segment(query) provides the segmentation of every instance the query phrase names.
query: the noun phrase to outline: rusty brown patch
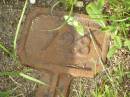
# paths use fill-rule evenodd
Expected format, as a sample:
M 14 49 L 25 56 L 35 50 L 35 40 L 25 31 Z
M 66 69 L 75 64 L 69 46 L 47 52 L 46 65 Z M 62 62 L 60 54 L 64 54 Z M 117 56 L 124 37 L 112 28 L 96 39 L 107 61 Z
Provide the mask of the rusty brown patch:
M 88 29 L 85 30 L 85 34 L 83 37 L 78 34 L 72 27 L 66 24 L 65 26 L 58 30 L 48 31 L 47 30 L 55 29 L 56 28 L 63 24 L 64 21 L 63 16 L 66 14 L 63 12 L 55 11 L 53 17 L 50 13 L 50 9 L 40 8 L 34 8 L 28 15 L 22 32 L 20 40 L 18 44 L 18 52 L 19 58 L 22 64 L 35 68 L 43 72 L 43 76 L 45 75 L 46 77 L 41 77 L 41 79 L 47 81 L 48 84 L 52 86 L 51 88 L 44 90 L 43 88 L 45 87 L 39 87 L 39 89 L 36 97 L 58 97 L 59 93 L 58 93 L 56 88 L 62 92 L 65 97 L 67 97 L 69 84 L 73 76 L 74 77 L 80 76 L 83 77 L 92 77 L 94 76 L 96 72 L 98 72 L 102 70 L 101 64 L 99 60 L 101 58 L 104 63 L 105 61 L 108 48 L 108 43 L 109 39 L 106 37 L 104 33 L 101 33 L 99 29 L 100 27 L 86 16 L 87 15 L 74 14 L 75 18 L 85 25 L 85 28 L 89 28 L 93 37 L 94 41 L 96 45 L 96 51 L 93 42 L 88 31 Z M 47 73 L 44 72 L 47 71 Z

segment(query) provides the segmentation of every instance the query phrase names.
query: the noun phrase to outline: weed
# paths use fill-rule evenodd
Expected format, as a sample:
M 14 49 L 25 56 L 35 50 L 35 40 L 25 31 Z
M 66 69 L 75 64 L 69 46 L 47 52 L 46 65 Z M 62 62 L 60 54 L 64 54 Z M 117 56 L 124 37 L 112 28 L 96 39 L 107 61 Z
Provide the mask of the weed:
M 128 38 L 128 33 L 130 25 L 129 22 L 130 18 L 129 16 L 130 6 L 129 8 L 130 4 L 130 1 L 128 0 L 125 1 L 121 0 L 120 4 L 118 0 L 109 0 L 110 9 L 111 15 L 109 15 L 110 13 L 103 14 L 104 4 L 105 4 L 105 0 L 98 0 L 94 2 L 93 2 L 86 6 L 86 10 L 89 16 L 94 20 L 101 26 L 103 31 L 106 32 L 110 34 L 112 39 L 114 40 L 114 44 L 110 49 L 108 54 L 108 58 L 111 58 L 116 51 L 122 47 L 125 46 L 129 48 L 130 48 L 130 40 Z M 110 24 L 106 23 L 109 22 Z
M 122 87 L 123 87 L 123 82 L 125 75 L 126 77 L 126 72 L 124 67 L 122 67 L 124 66 L 120 64 L 118 65 L 115 67 L 114 66 L 112 71 L 111 69 L 111 73 L 110 73 L 113 80 L 114 85 L 114 89 L 112 88 L 113 86 L 112 87 L 110 83 L 112 83 L 104 77 L 103 79 L 102 77 L 102 83 L 100 83 L 100 87 L 98 84 L 96 88 L 96 90 L 91 94 L 95 97 L 128 97 L 126 96 L 125 96 L 124 91 Z
M 130 40 L 128 38 L 128 33 L 130 25 L 129 22 L 130 2 L 129 0 L 123 1 L 125 0 L 120 0 L 120 3 L 119 0 L 110 0 L 108 1 L 110 8 L 110 13 L 103 13 L 104 6 L 105 2 L 105 0 L 98 0 L 96 1 L 95 1 L 86 6 L 86 10 L 89 16 L 102 27 L 102 31 L 103 31 L 110 34 L 111 36 L 112 41 L 113 39 L 113 44 L 109 50 L 108 54 L 108 58 L 110 58 L 114 55 L 117 50 L 125 46 L 126 47 L 130 48 Z M 119 66 L 114 68 L 117 70 L 113 70 L 113 74 L 112 72 L 111 74 L 109 70 L 108 73 L 107 77 L 110 77 L 111 80 L 107 81 L 109 80 L 103 78 L 105 82 L 104 83 L 102 87 L 98 86 L 97 87 L 95 91 L 91 94 L 95 97 L 118 97 L 119 95 L 120 89 L 120 85 L 123 80 L 124 74 L 123 67 L 119 67 L 122 65 L 117 65 Z M 111 12 L 111 16 L 110 14 Z
M 110 27 L 109 25 L 111 33 L 113 37 L 111 38 L 115 41 L 113 46 L 110 49 L 109 57 L 113 57 L 112 56 L 116 51 L 116 50 L 121 48 L 122 47 L 128 47 L 129 51 L 130 49 L 129 50 L 130 46 L 130 40 L 128 39 L 129 37 L 128 33 L 129 31 L 130 23 L 129 25 L 130 17 L 130 13 L 129 15 L 130 9 L 130 1 L 128 0 L 122 1 L 124 0 L 109 0 L 110 9 L 111 15 L 110 12 L 108 16 L 109 16 Z
M 2 92 L 0 90 L 0 97 L 10 97 L 10 96 L 12 93 L 12 91 L 8 90 L 10 91 L 6 91 Z
M 15 35 L 13 43 L 13 53 L 12 53 L 3 45 L 4 44 L 0 42 L 0 49 L 1 49 L 6 53 L 10 55 L 11 55 L 11 58 L 12 56 L 15 60 L 13 61 L 18 62 L 18 60 L 16 60 L 17 57 L 17 51 L 16 53 L 17 49 L 16 51 L 17 45 L 17 40 L 19 33 L 23 17 L 25 13 L 27 7 L 28 1 L 29 0 L 26 0 L 21 14 L 19 21 L 17 26 Z M 25 69 L 27 70 L 17 71 L 4 71 L 0 72 L 0 77 L 10 77 L 8 76 L 15 77 L 22 77 L 28 80 L 31 80 L 33 82 L 47 86 L 48 85 L 43 82 L 33 77 L 29 76 L 25 74 L 27 72 L 31 70 L 29 69 Z M 11 91 L 0 91 L 0 97 L 8 97 L 13 93 Z
M 74 6 L 78 0 L 60 0 L 63 5 L 65 5 L 66 9 L 69 10 L 70 10 L 72 6 Z
M 103 18 L 103 14 L 102 13 L 105 2 L 105 0 L 99 0 L 96 2 L 90 3 L 90 4 L 86 6 L 86 10 L 90 17 L 102 27 L 105 27 L 106 23 L 105 25 L 105 22 Z
M 2 42 L 0 42 L 0 49 L 1 49 L 6 53 L 10 55 L 11 55 L 11 52 L 4 46 Z

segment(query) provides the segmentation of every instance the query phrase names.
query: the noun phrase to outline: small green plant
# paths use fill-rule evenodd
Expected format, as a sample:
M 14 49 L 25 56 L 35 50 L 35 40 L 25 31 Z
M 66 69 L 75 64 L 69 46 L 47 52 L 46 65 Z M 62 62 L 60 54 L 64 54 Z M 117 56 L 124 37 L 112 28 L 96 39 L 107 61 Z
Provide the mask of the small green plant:
M 65 4 L 66 9 L 68 10 L 69 9 L 70 10 L 72 6 L 74 6 L 76 4 L 77 0 L 59 0 L 64 6 Z
M 102 27 L 105 27 L 105 23 L 102 12 L 103 10 L 104 5 L 105 1 L 106 0 L 100 0 L 93 2 L 89 4 L 86 6 L 86 10 L 90 17 Z
M 0 97 L 10 97 L 12 93 L 12 91 L 8 90 L 10 91 L 0 91 Z
M 110 12 L 111 10 L 111 16 L 109 16 L 109 22 L 111 22 L 111 25 L 109 27 L 111 28 L 109 28 L 111 32 L 113 37 L 112 38 L 114 41 L 114 45 L 110 48 L 109 52 L 110 51 L 108 55 L 109 58 L 113 56 L 112 55 L 118 50 L 116 49 L 120 49 L 122 47 L 127 47 L 130 51 L 130 40 L 128 38 L 128 34 L 130 25 L 129 20 L 130 22 L 130 13 L 129 15 L 130 7 L 130 1 L 128 0 L 120 0 L 120 2 L 117 0 L 109 0 L 110 10 L 111 8 Z
M 130 24 L 129 25 L 130 17 L 130 13 L 129 15 L 130 9 L 130 2 L 129 0 L 123 1 L 125 0 L 108 0 L 109 8 L 109 12 L 104 12 L 105 10 L 104 11 L 105 0 L 97 0 L 93 2 L 92 2 L 86 6 L 86 10 L 89 16 L 97 23 L 101 26 L 101 30 L 104 32 L 108 33 L 111 37 L 112 41 L 112 45 L 109 50 L 108 54 L 108 58 L 110 58 L 115 54 L 117 50 L 123 47 L 127 47 L 130 51 L 130 41 L 128 35 Z M 121 67 L 118 65 L 119 67 L 115 67 L 115 70 L 111 73 L 110 71 L 109 74 L 111 80 L 107 80 L 106 78 L 102 78 L 104 79 L 104 84 L 101 86 L 97 86 L 96 90 L 92 93 L 92 96 L 95 97 L 118 97 L 120 92 L 120 86 L 123 80 L 123 78 L 125 74 L 123 70 L 123 67 Z M 126 97 L 125 93 L 123 96 Z
M 112 37 L 114 40 L 114 44 L 113 45 L 109 50 L 107 57 L 110 58 L 112 57 L 117 50 L 118 49 L 122 48 L 123 44 L 122 43 L 121 37 L 117 36 Z
M 113 86 L 112 86 L 110 81 L 109 81 L 105 75 L 104 77 L 103 75 L 102 80 L 100 84 L 96 83 L 97 87 L 96 85 L 96 88 L 94 92 L 92 92 L 92 97 L 120 97 L 118 96 L 125 97 L 129 97 L 128 91 L 124 90 L 123 87 L 124 86 L 123 83 L 124 85 L 123 81 L 127 73 L 128 75 L 128 73 L 129 72 L 125 71 L 125 67 L 123 65 L 119 64 L 115 66 L 114 66 L 112 70 L 111 69 L 110 74 L 114 84 L 114 89 L 112 88 Z
M 93 92 L 92 93 L 92 97 L 117 97 L 117 93 L 114 91 L 113 90 L 109 85 L 105 85 L 104 88 L 104 89 L 98 87 L 100 86 L 97 86 L 95 91 Z
M 125 46 L 126 48 L 127 46 L 130 51 L 130 40 L 128 38 L 128 33 L 130 25 L 129 23 L 130 19 L 129 10 L 130 12 L 130 2 L 129 0 L 123 1 L 125 0 L 121 0 L 121 2 L 120 2 L 117 0 L 109 0 L 110 10 L 112 14 L 110 15 L 109 15 L 110 13 L 103 14 L 104 4 L 105 4 L 105 0 L 98 0 L 96 1 L 95 1 L 86 6 L 86 10 L 89 16 L 102 27 L 102 31 L 105 32 L 109 33 L 111 36 L 111 38 L 114 42 L 113 46 L 110 49 L 108 54 L 108 58 L 110 58 L 114 55 L 117 50 Z M 107 22 L 110 22 L 108 25 Z M 119 8 L 123 7 L 122 8 L 122 9 Z
M 67 22 L 67 23 L 75 28 L 76 32 L 80 34 L 82 36 L 84 36 L 84 31 L 85 33 L 83 25 L 79 22 L 73 17 L 71 16 L 66 16 L 68 15 L 64 16 L 64 18 Z M 68 20 L 67 21 L 67 19 L 68 19 Z

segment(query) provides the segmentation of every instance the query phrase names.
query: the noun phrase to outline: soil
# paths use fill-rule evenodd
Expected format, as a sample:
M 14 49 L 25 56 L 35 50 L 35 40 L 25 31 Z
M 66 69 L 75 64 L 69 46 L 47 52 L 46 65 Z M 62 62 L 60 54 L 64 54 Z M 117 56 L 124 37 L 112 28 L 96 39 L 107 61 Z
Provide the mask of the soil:
M 22 0 L 1 0 L 0 3 L 0 42 L 2 42 L 11 52 L 13 47 L 12 46 L 15 33 L 17 24 L 20 17 L 20 16 L 24 3 Z M 12 91 L 12 95 L 11 93 L 10 97 L 34 97 L 35 92 L 34 92 L 37 87 L 38 86 L 34 83 L 30 81 L 26 80 L 21 77 L 1 76 L 3 77 L 0 77 L 0 91 Z M 12 57 L 11 57 L 5 53 L 0 50 L 0 72 L 19 71 L 23 71 L 21 70 L 26 69 L 28 68 L 21 65 L 18 65 L 17 63 L 13 61 Z M 34 76 L 34 77 L 38 78 L 39 76 L 39 75 L 38 71 L 34 70 L 29 72 L 28 71 L 28 75 Z M 1 97 L 1 94 L 0 96 Z
M 1 1 L 0 2 L 0 42 L 1 42 L 11 51 L 13 47 L 12 45 L 16 29 L 18 21 L 20 17 L 22 9 L 24 4 L 24 0 L 3 0 Z M 0 91 L 7 91 L 11 90 L 13 91 L 12 95 L 9 96 L 11 97 L 15 97 L 13 96 L 22 97 L 35 97 L 35 91 L 37 88 L 37 84 L 30 81 L 24 79 L 20 77 L 2 76 L 4 77 L 0 77 Z M 0 50 L 0 72 L 15 71 L 23 71 L 21 70 L 26 69 L 28 68 L 21 65 L 19 65 L 15 62 L 14 62 L 12 58 L 5 53 Z M 52 0 L 47 0 L 47 2 L 45 2 L 42 0 L 37 0 L 37 4 L 32 6 L 30 3 L 27 9 L 28 10 L 36 6 L 45 6 L 43 7 L 48 6 L 46 7 L 51 6 L 48 4 L 51 4 L 48 2 Z M 28 73 L 27 74 L 32 76 L 36 78 L 39 78 L 39 72 L 35 70 L 33 70 Z M 74 96 L 73 95 L 73 89 L 76 83 L 78 81 L 79 82 L 78 78 L 76 78 L 77 81 L 75 83 L 75 79 L 72 82 L 72 84 L 70 92 L 70 97 L 76 97 Z M 83 78 L 83 82 L 81 77 L 80 80 L 81 82 L 82 80 L 82 84 L 91 83 L 91 80 L 89 83 L 87 78 Z M 53 2 L 50 3 L 53 5 L 55 1 Z M 77 90 L 79 88 L 81 88 L 76 86 Z M 86 88 L 83 90 L 86 91 Z M 23 22 L 24 24 L 24 21 Z

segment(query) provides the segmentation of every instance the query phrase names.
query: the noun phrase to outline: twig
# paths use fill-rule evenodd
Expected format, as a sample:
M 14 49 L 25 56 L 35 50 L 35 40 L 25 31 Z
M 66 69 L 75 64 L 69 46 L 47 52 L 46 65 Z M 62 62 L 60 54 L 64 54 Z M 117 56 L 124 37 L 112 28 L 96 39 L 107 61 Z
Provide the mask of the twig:
M 10 76 L 9 77 L 16 85 L 21 86 L 23 85 L 21 84 L 16 81 Z
M 100 54 L 99 50 L 100 51 L 99 49 L 98 51 L 98 45 L 96 43 L 95 39 L 94 39 L 90 30 L 89 28 L 88 31 L 90 35 L 90 37 L 92 41 L 97 54 L 98 54 L 100 61 L 101 64 L 103 68 L 103 72 L 104 70 L 106 74 L 110 81 L 113 82 L 112 78 L 111 78 L 109 73 L 107 72 L 102 60 Z
M 66 25 L 68 20 L 69 20 L 71 15 L 72 15 L 73 11 L 73 7 L 74 9 L 73 5 L 74 5 L 73 3 L 69 12 L 69 16 L 68 14 L 69 18 L 68 16 L 67 20 L 64 21 L 62 25 L 58 26 L 57 28 L 45 30 L 40 30 L 42 31 L 46 31 L 51 32 L 52 31 L 56 31 L 60 29 Z M 60 3 L 59 1 L 58 4 Z M 55 7 L 57 4 L 54 6 Z M 52 13 L 52 12 L 51 11 L 51 13 Z
M 101 53 L 101 50 L 98 46 L 95 39 L 94 38 L 89 28 L 88 30 L 89 34 L 93 44 L 97 54 L 100 60 L 100 63 L 103 64 L 103 62 L 101 58 L 101 54 L 100 56 Z

